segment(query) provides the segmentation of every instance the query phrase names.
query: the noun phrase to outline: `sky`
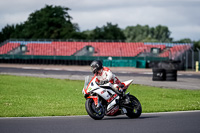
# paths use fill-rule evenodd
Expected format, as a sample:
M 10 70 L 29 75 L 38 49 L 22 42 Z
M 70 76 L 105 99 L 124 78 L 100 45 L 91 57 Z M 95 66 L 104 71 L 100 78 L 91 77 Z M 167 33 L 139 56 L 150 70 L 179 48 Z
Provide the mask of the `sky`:
M 73 18 L 72 22 L 78 24 L 81 31 L 94 29 L 97 27 L 101 27 L 107 23 L 107 22 L 111 22 L 113 24 L 117 24 L 121 29 L 125 29 L 128 26 L 136 26 L 137 24 L 144 25 L 148 25 L 151 27 L 155 27 L 158 25 L 167 26 L 171 32 L 171 37 L 175 40 L 179 40 L 185 38 L 189 38 L 194 41 L 200 40 L 200 0 L 0 0 L 0 30 L 8 24 L 19 24 L 25 22 L 30 14 L 45 7 L 45 5 L 54 5 L 58 6 L 67 7 L 71 9 L 68 13 Z

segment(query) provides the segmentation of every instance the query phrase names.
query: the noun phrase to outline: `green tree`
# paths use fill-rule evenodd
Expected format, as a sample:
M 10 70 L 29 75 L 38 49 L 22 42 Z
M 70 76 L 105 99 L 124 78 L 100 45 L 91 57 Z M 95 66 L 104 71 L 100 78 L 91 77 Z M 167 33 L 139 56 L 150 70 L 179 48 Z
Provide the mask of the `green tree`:
M 139 25 L 134 26 L 130 26 L 126 27 L 124 31 L 123 31 L 125 35 L 127 43 L 128 42 L 133 42 L 131 41 L 137 42 L 141 41 L 149 37 L 150 39 L 151 37 L 150 30 L 148 25 L 142 26 L 138 24 Z
M 34 38 L 32 39 L 43 38 L 53 39 L 62 38 L 62 39 L 71 38 L 73 33 L 77 31 L 78 31 L 77 26 L 74 26 L 71 22 L 72 17 L 68 14 L 69 8 L 67 8 L 59 6 L 46 5 L 45 7 L 40 10 L 30 14 L 27 21 L 25 22 L 25 26 L 23 31 L 25 35 L 25 38 Z
M 84 39 L 88 40 L 92 40 L 92 38 L 93 30 L 86 30 L 81 33 L 82 34 L 83 34 L 85 38 Z
M 183 38 L 185 39 L 181 39 L 177 41 L 175 42 L 177 43 L 192 43 L 191 39 L 187 38 Z
M 10 38 L 21 38 L 19 39 L 24 38 L 25 38 L 23 30 L 24 29 L 24 25 L 22 22 L 21 24 L 17 24 L 15 25 L 15 29 L 12 33 Z
M 197 51 L 198 48 L 200 51 L 200 39 L 199 41 L 195 41 L 193 42 L 194 46 L 194 49 Z
M 172 37 L 171 39 L 170 36 L 171 32 L 168 29 L 168 27 L 159 25 L 154 28 L 152 26 L 152 28 L 147 25 L 144 26 L 138 25 L 134 26 L 130 26 L 126 27 L 124 31 L 123 31 L 125 35 L 126 39 L 127 42 L 131 42 L 133 41 L 138 42 L 142 41 L 159 42 L 159 41 L 162 42 L 167 42 L 172 41 Z
M 9 38 L 11 38 L 11 37 L 13 33 L 14 31 L 15 33 L 15 26 L 13 25 L 6 25 L 2 30 L 0 33 L 0 42 L 2 42 Z
M 149 36 L 149 37 L 146 38 L 141 41 L 143 42 L 158 42 L 160 41 L 156 39 Z
M 101 28 L 97 27 L 91 32 L 88 32 L 90 37 L 88 38 L 95 40 L 120 40 L 124 41 L 125 39 L 125 37 L 121 29 L 119 28 L 117 24 L 115 25 L 114 25 L 111 23 L 107 23 L 107 25 L 105 25 L 102 27 Z
M 171 39 L 170 36 L 171 32 L 169 31 L 168 27 L 159 25 L 155 27 L 153 37 L 154 38 L 160 41 L 161 42 L 171 42 L 172 41 L 172 37 Z
M 24 23 L 13 25 L 8 25 L 1 30 L 0 35 L 0 40 L 1 42 L 7 39 L 13 38 L 17 39 L 21 38 L 28 39 L 62 39 L 79 38 L 83 37 L 84 38 L 85 36 L 79 32 L 79 28 L 78 24 L 74 23 L 71 22 L 72 18 L 67 12 L 71 9 L 64 7 L 58 6 L 46 5 L 45 7 L 30 14 L 28 18 Z

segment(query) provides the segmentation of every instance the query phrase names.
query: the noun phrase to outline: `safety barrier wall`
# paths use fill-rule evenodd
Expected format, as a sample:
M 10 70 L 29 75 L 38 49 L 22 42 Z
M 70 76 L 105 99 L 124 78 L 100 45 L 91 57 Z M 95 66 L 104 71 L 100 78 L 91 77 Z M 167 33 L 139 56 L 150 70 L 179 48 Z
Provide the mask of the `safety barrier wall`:
M 146 68 L 146 60 L 140 60 L 134 59 L 132 60 L 103 60 L 103 65 L 109 67 L 131 67 L 142 68 Z
M 53 61 L 55 65 L 56 64 L 59 64 L 59 61 L 62 61 L 64 65 L 65 64 L 71 64 L 67 62 L 75 61 L 76 63 L 74 64 L 79 65 L 88 65 L 91 61 L 96 60 L 102 60 L 104 65 L 104 66 L 113 67 L 129 67 L 146 68 L 148 63 L 148 62 L 155 61 L 161 61 L 166 60 L 169 58 L 151 57 L 112 57 L 112 60 L 109 60 L 109 57 L 103 56 L 105 57 L 85 56 L 42 56 L 24 55 L 8 55 L 4 54 L 6 55 L 0 55 L 0 60 L 11 60 L 16 63 L 16 62 L 20 62 L 24 63 L 32 61 L 33 62 L 34 60 L 34 63 L 41 63 L 41 60 L 47 63 L 45 63 L 45 64 L 49 63 L 50 65 Z M 56 62 L 58 63 L 55 63 Z M 82 63 L 83 62 L 85 63 Z
M 32 55 L 15 55 L 3 54 L 5 55 L 0 55 L 0 59 L 56 59 L 73 60 L 97 60 L 95 59 L 103 60 L 107 60 L 110 58 L 106 56 L 48 56 Z M 167 60 L 169 58 L 157 57 L 112 57 L 111 61 L 112 60 L 135 60 L 133 59 L 142 60 L 159 61 Z

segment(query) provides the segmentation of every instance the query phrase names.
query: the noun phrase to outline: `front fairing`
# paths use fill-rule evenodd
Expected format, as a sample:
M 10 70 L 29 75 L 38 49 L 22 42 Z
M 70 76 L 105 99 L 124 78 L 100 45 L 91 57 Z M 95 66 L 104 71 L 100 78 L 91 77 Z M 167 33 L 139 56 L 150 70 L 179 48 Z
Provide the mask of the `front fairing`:
M 99 87 L 95 82 L 96 78 L 96 76 L 92 77 L 90 76 L 86 76 L 85 78 L 85 82 L 84 87 L 82 92 L 84 93 L 82 94 L 87 94 L 88 95 L 89 94 L 95 89 Z
M 97 96 L 97 97 L 99 96 L 105 100 L 107 101 L 108 99 L 108 102 L 110 98 L 116 94 L 111 88 L 112 88 L 112 84 L 110 82 L 106 84 L 102 85 L 98 86 L 100 85 L 97 85 L 95 81 L 96 81 L 96 76 L 92 77 L 87 76 L 85 79 L 85 82 L 84 87 L 82 92 L 83 92 L 85 98 L 88 99 L 86 98 L 91 98 L 91 96 Z

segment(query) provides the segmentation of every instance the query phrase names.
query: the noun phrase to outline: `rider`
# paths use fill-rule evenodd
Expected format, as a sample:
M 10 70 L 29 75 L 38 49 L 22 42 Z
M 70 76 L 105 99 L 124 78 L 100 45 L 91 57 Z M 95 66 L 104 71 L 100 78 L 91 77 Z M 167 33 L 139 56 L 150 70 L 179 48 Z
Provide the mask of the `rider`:
M 120 82 L 120 81 L 111 71 L 108 67 L 103 67 L 102 62 L 99 60 L 95 60 L 91 63 L 90 67 L 91 65 L 91 69 L 94 75 L 94 76 L 98 77 L 96 79 L 96 83 L 99 84 L 105 84 L 109 82 L 113 84 L 113 87 L 112 87 L 117 93 L 122 94 L 123 90 L 124 84 Z

